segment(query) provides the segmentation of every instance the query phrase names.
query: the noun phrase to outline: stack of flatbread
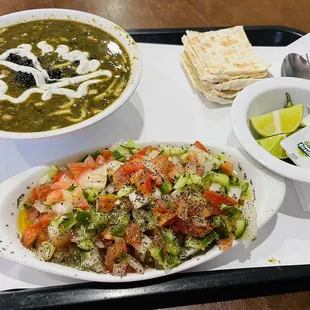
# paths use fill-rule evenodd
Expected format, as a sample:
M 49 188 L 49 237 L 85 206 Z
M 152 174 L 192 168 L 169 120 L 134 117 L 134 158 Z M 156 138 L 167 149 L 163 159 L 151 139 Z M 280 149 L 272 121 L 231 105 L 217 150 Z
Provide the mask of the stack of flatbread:
M 247 38 L 242 26 L 236 26 L 236 27 L 202 33 L 193 31 L 186 31 L 186 34 L 182 38 L 184 49 L 181 55 L 181 61 L 189 77 L 195 88 L 202 92 L 209 101 L 216 102 L 220 104 L 230 104 L 241 90 L 250 84 L 266 77 L 268 72 L 268 64 L 257 56 Z

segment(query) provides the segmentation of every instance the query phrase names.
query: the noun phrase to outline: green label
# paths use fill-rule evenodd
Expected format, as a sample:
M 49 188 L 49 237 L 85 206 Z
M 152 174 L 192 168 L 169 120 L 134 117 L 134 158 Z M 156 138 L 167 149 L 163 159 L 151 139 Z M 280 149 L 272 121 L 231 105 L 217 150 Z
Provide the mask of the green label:
M 301 142 L 297 144 L 297 145 L 299 149 L 302 153 L 301 155 L 310 157 L 310 143 L 307 141 L 303 141 L 305 142 Z

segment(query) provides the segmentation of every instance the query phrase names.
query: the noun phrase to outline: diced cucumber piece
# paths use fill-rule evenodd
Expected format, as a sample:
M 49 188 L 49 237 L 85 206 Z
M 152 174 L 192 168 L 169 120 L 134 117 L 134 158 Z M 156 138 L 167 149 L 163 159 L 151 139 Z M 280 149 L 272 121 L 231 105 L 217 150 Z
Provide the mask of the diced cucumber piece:
M 125 233 L 126 227 L 125 225 L 119 224 L 117 225 L 116 225 L 112 227 L 111 226 L 110 232 L 112 236 L 121 237 L 123 237 Z
M 208 177 L 212 183 L 217 183 L 223 186 L 228 186 L 230 181 L 228 175 L 222 173 L 212 172 L 211 173 L 207 175 L 207 179 Z
M 201 177 L 195 174 L 189 174 L 188 178 L 189 178 L 193 185 L 194 184 L 201 184 Z
M 52 165 L 52 167 L 43 174 L 39 181 L 40 186 L 41 185 L 51 182 L 54 178 L 59 169 L 54 165 Z
M 128 186 L 123 186 L 117 193 L 117 197 L 120 198 L 124 197 L 128 197 L 131 192 L 133 192 L 134 189 L 132 187 Z
M 244 233 L 247 226 L 246 221 L 243 219 L 237 219 L 235 225 L 235 229 L 234 234 L 236 239 L 240 238 Z
M 162 229 L 162 233 L 164 238 L 167 251 L 169 253 L 173 255 L 179 255 L 180 251 L 180 247 L 178 243 L 177 242 L 175 237 L 170 229 Z
M 196 238 L 189 236 L 188 235 L 185 241 L 185 247 L 197 249 L 202 250 L 209 245 L 220 236 L 214 231 L 212 231 L 205 237 L 201 239 Z
M 186 163 L 187 161 L 187 159 L 189 154 L 187 151 L 186 153 L 178 155 L 178 156 L 183 163 Z
M 78 243 L 78 247 L 86 251 L 90 251 L 93 247 L 94 249 L 94 245 L 93 242 L 89 239 L 86 239 L 82 240 L 82 241 Z
M 55 245 L 50 241 L 46 241 L 42 243 L 41 243 L 38 248 L 37 251 L 38 256 L 42 258 L 46 261 L 49 261 L 53 256 L 56 249 Z
M 164 266 L 167 270 L 168 269 L 178 266 L 180 264 L 180 260 L 178 256 L 179 255 L 174 255 L 170 253 L 169 252 L 166 256 L 165 254 Z
M 173 188 L 175 189 L 179 189 L 185 186 L 186 185 L 187 185 L 188 178 L 185 176 L 180 176 L 175 184 Z
M 126 160 L 126 156 L 122 154 L 117 150 L 113 151 L 112 152 L 112 156 L 117 160 L 122 162 Z
M 169 146 L 165 146 L 165 148 L 164 146 L 161 153 L 165 155 L 179 155 L 183 154 L 187 152 L 187 149 L 180 147 Z
M 104 230 L 108 224 L 110 219 L 110 215 L 102 212 L 96 212 L 96 211 L 91 213 L 91 222 L 93 226 L 94 229 L 96 229 L 101 232 L 104 231 Z
M 152 212 L 150 211 L 145 210 L 141 209 L 136 209 L 132 211 L 132 214 L 135 220 L 138 224 L 141 231 L 151 230 L 155 228 L 156 226 L 156 221 L 154 216 Z
M 135 154 L 139 149 L 139 148 L 132 139 L 130 139 L 125 143 L 120 145 L 121 147 L 127 149 L 131 154 Z
M 194 248 L 190 248 L 190 247 L 188 248 L 183 248 L 180 254 L 180 259 L 183 260 L 184 260 L 194 255 L 199 252 L 199 249 Z
M 219 238 L 219 236 L 214 230 L 210 232 L 207 236 L 203 238 L 201 242 L 202 244 L 203 249 L 211 244 L 211 243 Z
M 229 217 L 234 219 L 238 219 L 242 214 L 242 213 L 243 212 L 235 207 L 231 207 L 225 211 L 224 214 Z
M 223 211 L 230 209 L 232 206 L 231 205 L 223 204 L 221 205 L 220 206 L 220 210 Z
M 252 192 L 249 186 L 246 190 L 247 191 L 243 191 L 240 197 L 240 199 L 245 200 L 252 200 Z
M 201 242 L 202 241 L 191 236 L 187 236 L 185 240 L 184 246 L 187 248 L 191 248 L 200 250 L 202 247 Z

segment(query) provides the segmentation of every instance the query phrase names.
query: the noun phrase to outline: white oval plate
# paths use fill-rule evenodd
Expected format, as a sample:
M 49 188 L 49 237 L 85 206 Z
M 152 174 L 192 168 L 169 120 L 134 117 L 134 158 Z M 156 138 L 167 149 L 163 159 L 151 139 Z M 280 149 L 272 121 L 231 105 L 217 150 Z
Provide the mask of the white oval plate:
M 63 165 L 73 161 L 78 161 L 84 156 L 97 150 L 99 148 L 93 148 L 71 156 L 64 157 L 46 165 L 38 166 L 21 173 L 0 184 L 0 210 L 1 214 L 0 221 L 0 240 L 2 241 L 0 251 L 0 256 L 14 262 L 46 272 L 78 279 L 101 282 L 126 282 L 150 279 L 164 276 L 185 270 L 194 267 L 207 261 L 221 254 L 228 255 L 229 251 L 224 253 L 215 247 L 205 254 L 194 258 L 170 270 L 156 270 L 154 269 L 146 270 L 144 274 L 129 274 L 123 278 L 106 274 L 98 274 L 67 267 L 57 264 L 41 261 L 35 257 L 35 254 L 21 245 L 18 235 L 17 220 L 17 200 L 22 193 L 27 194 L 30 187 L 37 183 L 42 173 L 48 169 L 51 164 Z M 248 179 L 252 180 L 255 192 L 255 200 L 257 215 L 257 224 L 259 230 L 278 210 L 284 198 L 285 192 L 285 184 L 282 178 L 263 168 L 256 162 L 253 161 L 250 156 L 242 154 L 238 149 L 232 148 L 211 146 L 205 143 L 212 151 L 218 153 L 223 152 L 227 152 L 238 166 L 239 163 L 246 174 Z M 167 143 L 177 146 L 189 143 L 185 142 L 159 141 L 161 142 L 136 142 L 140 146 Z M 240 242 L 235 241 L 233 247 Z

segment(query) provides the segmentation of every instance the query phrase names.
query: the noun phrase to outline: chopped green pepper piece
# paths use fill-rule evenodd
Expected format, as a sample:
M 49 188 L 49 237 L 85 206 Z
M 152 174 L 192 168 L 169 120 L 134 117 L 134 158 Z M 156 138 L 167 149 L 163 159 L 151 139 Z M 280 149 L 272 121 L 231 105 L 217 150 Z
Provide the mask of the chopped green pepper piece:
M 23 206 L 26 210 L 28 210 L 33 207 L 32 206 L 31 204 L 24 203 Z
M 70 229 L 77 223 L 77 221 L 72 211 L 71 213 L 67 214 L 67 219 L 62 222 L 62 224 L 63 224 L 65 228 Z
M 171 192 L 173 188 L 171 184 L 171 183 L 168 182 L 164 182 L 164 183 L 160 185 L 160 189 L 162 193 L 166 194 Z
M 100 151 L 98 150 L 91 155 L 94 160 L 96 160 L 99 155 L 102 155 Z
M 92 188 L 87 188 L 87 189 L 83 191 L 84 196 L 89 203 L 93 204 L 96 200 L 96 199 L 99 194 L 100 190 Z
M 74 190 L 76 187 L 77 186 L 71 185 L 67 190 L 71 192 L 74 191 Z
M 76 217 L 77 223 L 77 224 L 81 226 L 81 225 L 85 226 L 89 224 L 91 221 L 91 216 L 90 212 L 78 210 L 77 213 Z

